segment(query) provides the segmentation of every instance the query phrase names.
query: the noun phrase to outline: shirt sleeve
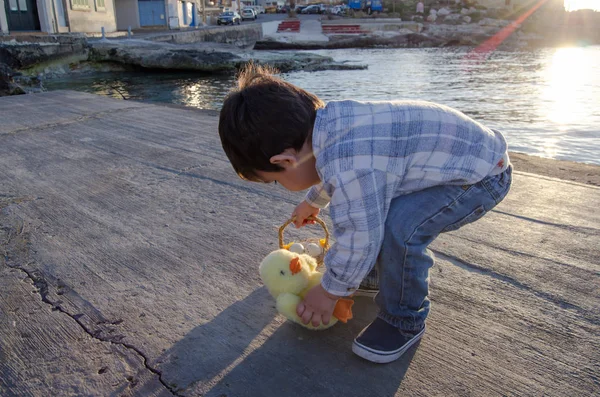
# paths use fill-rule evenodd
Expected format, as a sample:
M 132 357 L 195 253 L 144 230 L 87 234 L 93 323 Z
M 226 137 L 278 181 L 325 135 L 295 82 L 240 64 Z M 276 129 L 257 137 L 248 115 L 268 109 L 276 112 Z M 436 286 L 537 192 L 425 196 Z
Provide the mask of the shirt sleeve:
M 323 183 L 313 186 L 308 192 L 304 200 L 310 205 L 316 208 L 322 208 L 320 209 L 326 208 L 329 204 L 330 198 L 327 192 Z
M 333 223 L 335 242 L 328 251 L 324 260 L 327 270 L 323 276 L 322 283 L 323 288 L 330 293 L 339 296 L 348 296 L 355 292 L 363 279 L 373 267 L 383 240 L 385 222 L 391 201 L 394 196 L 399 177 L 379 170 L 368 169 L 366 170 L 351 170 L 337 175 L 331 182 L 333 192 L 331 197 L 330 214 Z

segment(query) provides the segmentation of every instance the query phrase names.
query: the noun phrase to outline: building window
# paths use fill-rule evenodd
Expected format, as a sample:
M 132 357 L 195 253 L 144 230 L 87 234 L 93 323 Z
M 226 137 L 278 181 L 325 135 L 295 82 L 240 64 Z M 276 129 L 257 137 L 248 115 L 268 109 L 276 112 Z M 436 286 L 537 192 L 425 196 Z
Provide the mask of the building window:
M 71 0 L 71 6 L 73 10 L 89 10 L 90 8 L 89 4 L 89 0 Z
M 105 0 L 95 0 L 96 8 L 97 11 L 106 11 L 105 2 Z

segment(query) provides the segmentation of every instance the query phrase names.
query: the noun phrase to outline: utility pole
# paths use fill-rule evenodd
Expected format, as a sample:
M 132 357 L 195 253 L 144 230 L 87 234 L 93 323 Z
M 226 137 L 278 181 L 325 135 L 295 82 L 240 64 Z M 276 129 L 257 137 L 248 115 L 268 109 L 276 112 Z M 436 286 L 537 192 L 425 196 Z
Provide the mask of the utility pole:
M 205 7 L 206 0 L 200 0 L 201 2 L 202 12 L 202 16 L 203 24 L 205 24 L 207 23 L 206 16 L 206 5 Z
M 240 0 L 237 0 L 237 5 L 238 9 L 237 12 L 241 14 L 241 9 Z

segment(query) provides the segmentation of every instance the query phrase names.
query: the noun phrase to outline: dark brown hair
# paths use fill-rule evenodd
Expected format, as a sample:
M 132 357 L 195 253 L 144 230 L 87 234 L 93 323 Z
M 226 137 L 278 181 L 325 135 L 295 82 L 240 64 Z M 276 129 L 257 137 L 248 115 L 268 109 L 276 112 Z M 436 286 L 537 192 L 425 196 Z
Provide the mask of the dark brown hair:
M 270 162 L 270 158 L 290 148 L 300 150 L 307 139 L 311 137 L 317 109 L 324 107 L 324 103 L 318 97 L 275 76 L 276 70 L 251 63 L 240 72 L 237 81 L 237 87 L 225 99 L 220 114 L 218 129 L 223 148 L 233 167 L 241 178 L 253 181 L 261 181 L 256 175 L 256 171 L 281 171 L 281 167 Z

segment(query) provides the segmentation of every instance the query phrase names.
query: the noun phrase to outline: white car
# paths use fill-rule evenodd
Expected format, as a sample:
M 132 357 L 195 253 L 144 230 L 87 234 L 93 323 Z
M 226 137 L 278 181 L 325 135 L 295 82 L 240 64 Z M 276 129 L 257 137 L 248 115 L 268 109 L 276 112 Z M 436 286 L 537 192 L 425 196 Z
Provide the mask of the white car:
M 256 20 L 258 16 L 257 15 L 254 9 L 250 8 L 251 7 L 247 7 L 243 9 L 241 15 L 242 20 Z

